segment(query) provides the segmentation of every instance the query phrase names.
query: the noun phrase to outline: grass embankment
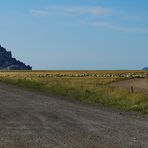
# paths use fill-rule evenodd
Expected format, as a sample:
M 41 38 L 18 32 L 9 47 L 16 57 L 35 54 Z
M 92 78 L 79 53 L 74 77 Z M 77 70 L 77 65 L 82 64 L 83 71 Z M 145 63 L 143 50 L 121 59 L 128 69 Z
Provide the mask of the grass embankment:
M 121 109 L 131 111 L 136 111 L 144 113 L 148 113 L 148 96 L 138 93 L 132 94 L 129 92 L 125 90 L 121 90 L 107 86 L 108 83 L 112 81 L 113 80 L 108 79 L 88 78 L 33 78 L 29 79 L 25 78 L 10 78 L 4 77 L 0 79 L 0 81 L 11 84 L 14 84 L 18 86 L 25 87 L 37 90 L 48 93 L 67 97 L 68 98 L 74 98 L 84 102 L 96 104 L 101 104 L 105 106 L 115 107 Z

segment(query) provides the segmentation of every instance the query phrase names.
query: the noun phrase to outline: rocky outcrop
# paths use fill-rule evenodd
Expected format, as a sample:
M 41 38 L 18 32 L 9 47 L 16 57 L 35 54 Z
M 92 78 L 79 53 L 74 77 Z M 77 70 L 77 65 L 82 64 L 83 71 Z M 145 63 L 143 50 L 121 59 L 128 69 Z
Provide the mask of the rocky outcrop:
M 141 70 L 148 70 L 148 67 L 145 67 Z
M 22 62 L 19 61 L 12 57 L 12 55 L 11 51 L 8 51 L 0 45 L 0 70 L 32 70 L 32 67 L 28 65 L 26 65 Z

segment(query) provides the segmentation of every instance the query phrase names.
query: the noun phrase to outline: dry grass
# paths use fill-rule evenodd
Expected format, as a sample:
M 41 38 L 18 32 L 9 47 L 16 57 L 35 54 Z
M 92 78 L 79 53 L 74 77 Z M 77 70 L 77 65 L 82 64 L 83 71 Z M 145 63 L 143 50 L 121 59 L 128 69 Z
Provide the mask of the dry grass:
M 11 83 L 19 86 L 26 87 L 39 90 L 47 93 L 65 96 L 65 97 L 70 98 L 74 98 L 84 102 L 87 102 L 97 104 L 102 104 L 106 106 L 110 106 L 115 107 L 126 110 L 131 110 L 138 111 L 143 113 L 147 113 L 148 111 L 148 96 L 138 93 L 132 94 L 127 91 L 109 87 L 110 86 L 106 85 L 114 81 L 118 81 L 122 78 L 117 77 L 103 78 L 104 77 L 89 76 L 89 74 L 100 74 L 117 73 L 115 74 L 122 73 L 134 73 L 138 74 L 145 73 L 145 71 L 31 71 L 25 71 L 17 72 L 19 71 L 14 71 L 12 72 L 0 72 L 0 80 L 4 82 Z M 75 77 L 71 74 L 86 74 L 87 72 L 88 76 Z M 58 76 L 60 75 L 54 76 L 49 74 L 67 74 L 72 76 Z

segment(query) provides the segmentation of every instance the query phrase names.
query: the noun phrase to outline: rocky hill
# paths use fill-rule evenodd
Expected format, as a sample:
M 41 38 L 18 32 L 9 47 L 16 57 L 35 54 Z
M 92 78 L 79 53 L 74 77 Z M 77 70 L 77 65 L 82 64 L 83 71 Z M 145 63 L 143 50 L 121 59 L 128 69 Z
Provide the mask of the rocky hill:
M 32 67 L 28 65 L 26 65 L 22 62 L 19 61 L 12 57 L 12 55 L 11 51 L 8 51 L 0 45 L 0 70 L 32 70 Z
M 148 67 L 145 67 L 141 70 L 148 70 Z

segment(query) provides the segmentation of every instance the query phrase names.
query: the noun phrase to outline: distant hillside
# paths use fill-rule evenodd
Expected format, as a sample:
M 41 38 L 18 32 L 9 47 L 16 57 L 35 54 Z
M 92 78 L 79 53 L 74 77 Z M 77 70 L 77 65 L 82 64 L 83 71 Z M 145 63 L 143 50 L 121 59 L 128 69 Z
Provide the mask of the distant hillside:
M 148 67 L 145 67 L 141 70 L 148 70 Z
M 19 61 L 12 57 L 12 55 L 11 51 L 8 51 L 0 45 L 0 70 L 32 70 L 32 67 L 28 65 L 26 65 L 22 62 Z

